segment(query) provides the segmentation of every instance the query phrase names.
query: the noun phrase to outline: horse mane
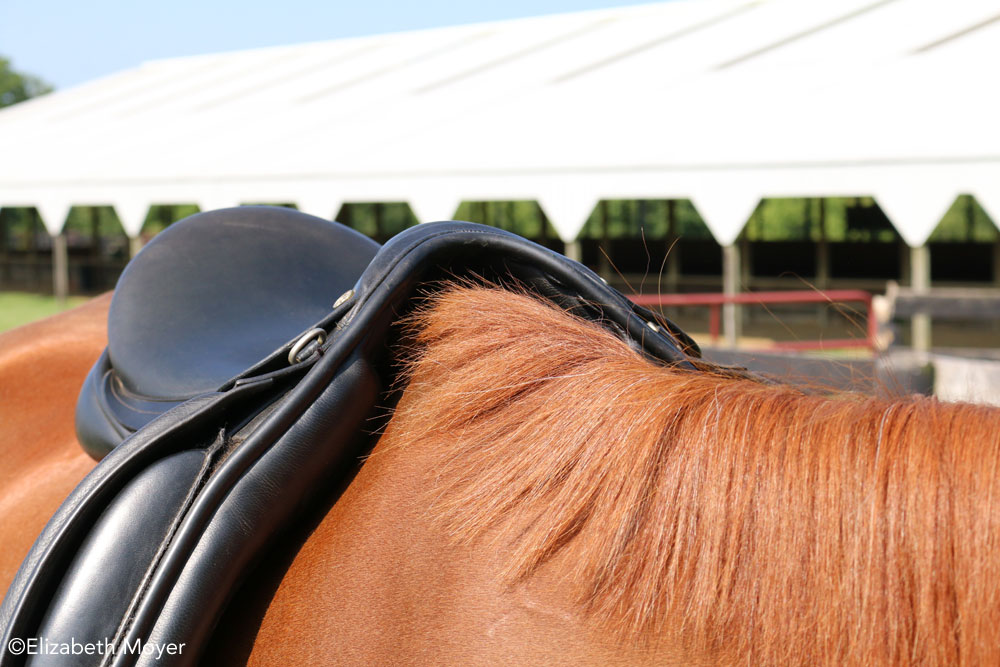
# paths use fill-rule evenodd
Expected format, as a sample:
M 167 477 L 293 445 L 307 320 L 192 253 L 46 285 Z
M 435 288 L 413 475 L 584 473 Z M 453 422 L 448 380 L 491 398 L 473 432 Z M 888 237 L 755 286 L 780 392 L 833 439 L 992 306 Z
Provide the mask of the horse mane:
M 517 585 L 556 557 L 581 606 L 619 641 L 646 644 L 669 638 L 719 661 L 770 664 L 858 663 L 997 664 L 1000 660 L 1000 503 L 1000 410 L 968 404 L 944 404 L 922 395 L 890 400 L 857 394 L 813 395 L 793 387 L 667 367 L 646 359 L 604 328 L 563 312 L 524 293 L 455 285 L 409 319 L 415 343 L 408 364 L 409 391 L 417 391 L 421 400 L 401 403 L 394 420 L 398 442 L 428 444 L 444 452 L 434 491 L 434 509 L 458 543 L 499 539 L 510 585 Z

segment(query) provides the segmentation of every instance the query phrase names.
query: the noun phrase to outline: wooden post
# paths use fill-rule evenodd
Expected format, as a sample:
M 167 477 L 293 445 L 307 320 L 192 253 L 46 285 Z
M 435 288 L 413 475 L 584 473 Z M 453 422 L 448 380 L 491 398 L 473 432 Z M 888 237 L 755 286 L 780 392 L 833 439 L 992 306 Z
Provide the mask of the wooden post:
M 578 262 L 582 262 L 582 248 L 579 239 L 574 240 L 565 243 L 565 256 L 568 258 Z
M 56 298 L 61 304 L 65 303 L 68 293 L 69 282 L 68 269 L 68 246 L 65 232 L 51 236 L 52 242 L 53 264 L 53 292 Z
M 129 237 L 129 242 L 130 258 L 134 258 L 142 248 L 144 244 L 140 234 Z
M 741 274 L 740 263 L 740 250 L 734 243 L 722 247 L 723 259 L 723 293 L 727 295 L 736 295 L 739 291 L 739 279 Z M 741 334 L 741 320 L 738 305 L 729 303 L 723 306 L 723 329 L 727 348 L 736 348 Z
M 914 291 L 919 294 L 925 294 L 929 292 L 931 283 L 930 268 L 930 252 L 926 243 L 918 247 L 911 248 L 910 257 L 910 273 L 911 277 L 910 284 Z M 925 352 L 930 351 L 931 343 L 931 319 L 928 313 L 918 313 L 913 316 L 911 323 L 912 346 L 916 351 Z

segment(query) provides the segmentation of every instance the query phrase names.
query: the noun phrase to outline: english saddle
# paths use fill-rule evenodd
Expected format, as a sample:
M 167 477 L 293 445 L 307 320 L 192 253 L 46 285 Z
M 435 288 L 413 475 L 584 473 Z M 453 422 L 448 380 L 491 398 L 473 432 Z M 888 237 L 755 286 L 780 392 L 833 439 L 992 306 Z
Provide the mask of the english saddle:
M 245 574 L 271 545 L 282 524 L 303 510 L 323 487 L 355 470 L 391 404 L 396 368 L 389 352 L 394 322 L 449 276 L 519 284 L 577 315 L 599 322 L 643 354 L 683 369 L 702 369 L 698 346 L 672 323 L 629 301 L 587 268 L 506 231 L 460 221 L 422 224 L 403 232 L 381 247 L 347 227 L 281 208 L 245 207 L 197 214 L 168 228 L 139 253 L 120 278 L 109 313 L 109 345 L 85 382 L 77 408 L 77 430 L 84 448 L 100 462 L 65 501 L 34 544 L 0 606 L 0 666 L 66 664 L 66 656 L 14 654 L 9 640 L 31 637 L 53 644 L 84 639 L 113 647 L 102 654 L 73 656 L 76 665 L 186 664 L 196 660 Z M 170 642 L 186 644 L 183 654 L 157 656 L 137 648 Z

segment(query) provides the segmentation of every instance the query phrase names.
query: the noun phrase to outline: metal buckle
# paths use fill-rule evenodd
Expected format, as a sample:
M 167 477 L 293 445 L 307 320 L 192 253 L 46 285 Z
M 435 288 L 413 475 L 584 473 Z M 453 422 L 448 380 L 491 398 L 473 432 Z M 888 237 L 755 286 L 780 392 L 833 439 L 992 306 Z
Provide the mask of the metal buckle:
M 307 331 L 299 337 L 290 350 L 288 356 L 288 361 L 291 366 L 303 360 L 299 358 L 309 345 L 315 343 L 316 348 L 326 340 L 326 331 L 321 328 L 314 328 Z M 311 348 L 310 352 L 314 351 Z

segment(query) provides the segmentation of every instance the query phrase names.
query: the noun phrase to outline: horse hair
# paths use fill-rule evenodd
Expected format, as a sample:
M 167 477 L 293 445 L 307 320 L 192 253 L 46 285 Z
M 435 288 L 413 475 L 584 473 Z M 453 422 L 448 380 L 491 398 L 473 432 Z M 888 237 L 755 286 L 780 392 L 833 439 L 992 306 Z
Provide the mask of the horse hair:
M 407 363 L 410 390 L 422 393 L 394 416 L 398 442 L 430 444 L 443 451 L 433 506 L 451 537 L 471 545 L 488 533 L 502 542 L 508 582 L 516 586 L 555 558 L 587 615 L 619 641 L 643 644 L 668 639 L 721 662 L 756 664 L 1000 664 L 1000 503 L 1000 410 L 918 396 L 889 400 L 859 394 L 811 395 L 796 388 L 667 367 L 643 358 L 610 332 L 522 293 L 463 285 L 450 287 L 407 320 L 414 339 Z

